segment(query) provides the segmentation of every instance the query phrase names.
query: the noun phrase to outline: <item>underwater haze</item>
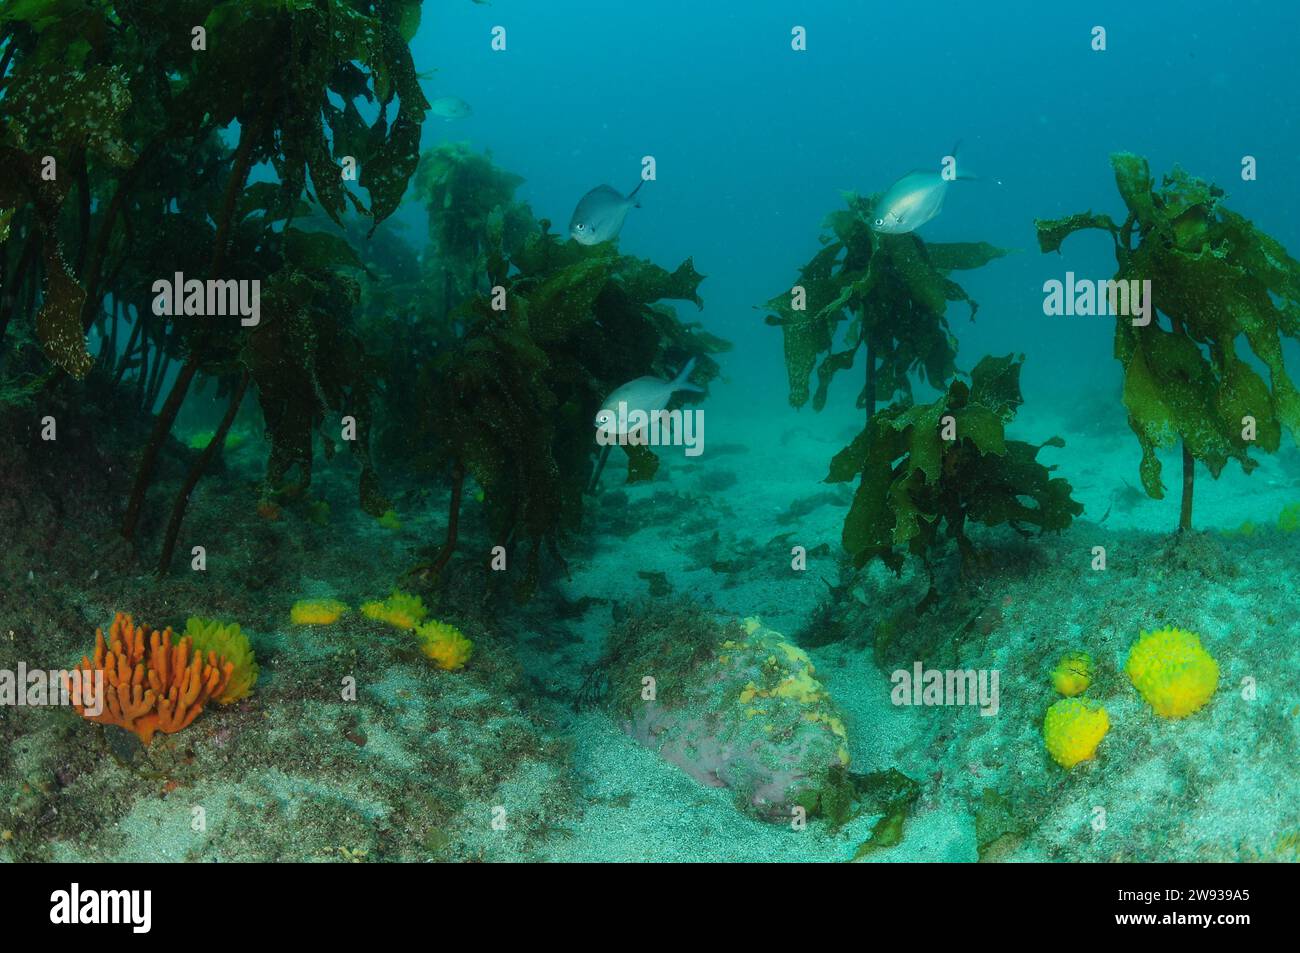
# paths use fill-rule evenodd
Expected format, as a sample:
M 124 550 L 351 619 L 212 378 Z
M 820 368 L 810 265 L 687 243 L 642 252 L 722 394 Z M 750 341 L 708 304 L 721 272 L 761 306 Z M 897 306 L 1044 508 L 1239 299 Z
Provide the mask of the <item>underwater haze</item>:
M 425 130 L 426 145 L 453 135 L 490 147 L 498 163 L 527 177 L 519 193 L 562 227 L 578 195 L 600 180 L 631 190 L 644 154 L 657 158 L 661 177 L 644 195 L 646 208 L 621 239 L 620 249 L 658 261 L 692 256 L 708 279 L 710 328 L 731 331 L 737 348 L 726 375 L 745 396 L 781 404 L 780 355 L 752 312 L 816 250 L 819 225 L 843 191 L 878 192 L 908 169 L 933 164 L 955 144 L 980 181 L 963 187 L 925 234 L 937 240 L 986 240 L 1020 253 L 972 280 L 972 293 L 986 308 L 984 319 L 959 329 L 970 354 L 1026 352 L 1026 392 L 1060 400 L 1103 377 L 1119 386 L 1108 327 L 1091 322 L 1050 322 L 1041 319 L 1042 282 L 1066 270 L 1036 253 L 1032 221 L 1115 201 L 1107 155 L 1123 149 L 1147 157 L 1159 171 L 1179 164 L 1228 189 L 1234 206 L 1292 249 L 1298 243 L 1295 191 L 1268 194 L 1240 185 L 1241 155 L 1295 156 L 1300 143 L 1295 117 L 1298 96 L 1288 58 L 1298 13 L 1284 2 L 1247 2 L 1228 16 L 1212 4 L 1032 3 L 860 4 L 827 0 L 791 12 L 788 4 L 760 1 L 731 9 L 674 0 L 620 10 L 596 1 L 510 8 L 510 57 L 497 57 L 483 44 L 465 42 L 502 18 L 494 8 L 453 4 L 425 23 L 412 45 L 419 61 L 438 67 L 430 88 L 474 98 L 475 114 L 453 128 L 435 120 Z M 1094 240 L 1075 250 L 1070 265 L 1080 274 L 1109 275 L 1114 268 L 1104 243 Z M 808 55 L 790 55 L 790 30 L 798 21 L 810 35 Z M 1100 23 L 1110 34 L 1105 53 L 1092 51 L 1090 30 Z
M 1300 850 L 1300 633 L 1291 578 L 1300 555 L 1300 208 L 1294 3 L 772 3 L 420 0 L 182 0 L 164 5 L 33 0 L 0 6 L 0 573 L 0 861 L 658 862 L 1295 861 Z

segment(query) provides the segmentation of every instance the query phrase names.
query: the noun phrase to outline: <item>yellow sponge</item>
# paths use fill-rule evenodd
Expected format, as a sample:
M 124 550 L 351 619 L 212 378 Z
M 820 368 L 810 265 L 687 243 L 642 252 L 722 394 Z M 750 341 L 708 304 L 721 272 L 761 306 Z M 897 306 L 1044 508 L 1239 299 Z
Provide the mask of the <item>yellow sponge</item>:
M 423 653 L 435 662 L 442 670 L 453 671 L 463 668 L 472 655 L 473 643 L 457 628 L 449 624 L 437 621 L 432 621 L 416 627 L 415 632 L 420 641 Z
M 1073 652 L 1062 657 L 1052 673 L 1053 685 L 1057 692 L 1068 697 L 1079 695 L 1089 687 L 1092 679 L 1094 664 L 1091 656 L 1083 652 Z
M 1124 668 L 1135 686 L 1154 711 L 1163 717 L 1180 718 L 1192 714 L 1207 703 L 1217 687 L 1219 672 L 1217 663 L 1202 646 L 1198 637 L 1193 633 L 1174 628 L 1143 633 L 1131 649 Z
M 328 625 L 337 622 L 348 609 L 345 603 L 330 599 L 319 600 L 300 600 L 294 603 L 291 609 L 291 621 L 296 625 Z
M 409 630 L 414 629 L 426 618 L 427 610 L 420 596 L 409 594 L 395 588 L 387 599 L 380 601 L 370 601 L 362 604 L 361 611 L 366 617 L 386 622 L 400 629 Z
M 1044 719 L 1043 734 L 1046 747 L 1050 755 L 1061 767 L 1069 769 L 1082 761 L 1092 758 L 1098 745 L 1109 729 L 1109 720 L 1105 710 L 1101 705 L 1086 699 L 1069 698 L 1059 700 L 1049 708 Z
M 234 668 L 224 690 L 216 699 L 219 704 L 228 705 L 249 695 L 259 676 L 259 667 L 255 659 L 255 654 L 248 636 L 242 633 L 240 625 L 201 617 L 189 617 L 183 635 L 190 637 L 194 650 L 204 656 L 214 652 L 223 662 L 231 662 Z

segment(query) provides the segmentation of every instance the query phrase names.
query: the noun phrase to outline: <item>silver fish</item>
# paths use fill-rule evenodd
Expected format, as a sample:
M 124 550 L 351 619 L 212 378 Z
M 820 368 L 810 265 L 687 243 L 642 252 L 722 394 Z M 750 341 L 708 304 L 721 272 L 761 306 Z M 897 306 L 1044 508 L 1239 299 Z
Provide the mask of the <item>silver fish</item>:
M 447 121 L 464 118 L 471 114 L 471 108 L 468 103 L 456 97 L 442 97 L 434 100 L 430 107 L 431 112 Z
M 681 391 L 703 393 L 704 389 L 688 382 L 688 378 L 696 363 L 693 357 L 672 381 L 649 376 L 638 378 L 616 389 L 603 403 L 602 409 L 596 414 L 595 425 L 599 428 L 613 428 L 613 432 L 621 436 L 644 428 L 640 427 L 626 428 L 628 416 L 632 411 L 640 410 L 646 415 L 665 408 L 674 394 Z M 625 405 L 620 415 L 620 404 Z
M 592 246 L 618 237 L 629 210 L 640 205 L 635 196 L 645 182 L 644 178 L 631 193 L 625 197 L 619 191 L 608 185 L 601 185 L 588 192 L 579 202 L 571 218 L 569 229 L 571 237 L 580 244 Z
M 876 205 L 870 226 L 873 231 L 886 234 L 901 234 L 911 232 L 940 214 L 950 180 L 937 171 L 913 170 L 899 179 L 889 188 Z M 958 179 L 969 179 L 974 177 L 958 175 Z M 956 146 L 951 154 L 956 159 Z

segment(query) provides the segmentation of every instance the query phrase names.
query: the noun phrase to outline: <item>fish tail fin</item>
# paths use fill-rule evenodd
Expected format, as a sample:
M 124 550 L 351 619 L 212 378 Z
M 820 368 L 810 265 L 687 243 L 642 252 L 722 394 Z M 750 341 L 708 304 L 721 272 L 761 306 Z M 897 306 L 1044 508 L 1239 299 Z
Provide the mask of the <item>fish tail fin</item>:
M 693 356 L 674 379 L 672 382 L 672 388 L 674 392 L 682 390 L 703 393 L 704 389 L 696 385 L 690 383 L 688 379 L 696 364 L 696 360 Z

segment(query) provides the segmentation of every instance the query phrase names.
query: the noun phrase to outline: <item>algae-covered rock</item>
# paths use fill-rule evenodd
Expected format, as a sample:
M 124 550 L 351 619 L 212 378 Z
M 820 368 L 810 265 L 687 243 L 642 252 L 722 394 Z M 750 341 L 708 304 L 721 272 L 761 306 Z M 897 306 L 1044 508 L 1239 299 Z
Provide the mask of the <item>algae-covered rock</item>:
M 604 669 L 609 689 L 608 700 L 626 732 L 706 785 L 730 788 L 739 807 L 770 820 L 788 820 L 797 806 L 817 813 L 849 760 L 844 721 L 805 653 L 754 618 L 722 627 L 702 612 L 675 610 L 629 621 L 613 634 Z

